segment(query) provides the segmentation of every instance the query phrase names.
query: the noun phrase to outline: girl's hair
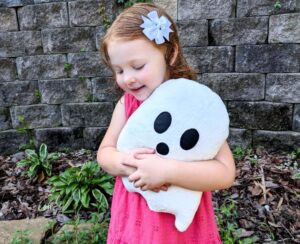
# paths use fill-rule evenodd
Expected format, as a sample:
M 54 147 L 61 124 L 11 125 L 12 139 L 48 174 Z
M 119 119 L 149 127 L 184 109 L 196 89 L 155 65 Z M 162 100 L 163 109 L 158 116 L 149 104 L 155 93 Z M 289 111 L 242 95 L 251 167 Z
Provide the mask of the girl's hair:
M 161 8 L 153 4 L 147 3 L 138 3 L 123 11 L 116 19 L 108 30 L 102 41 L 101 50 L 102 56 L 105 63 L 107 65 L 111 68 L 109 55 L 107 49 L 110 39 L 119 39 L 132 40 L 137 39 L 144 38 L 160 49 L 165 47 L 165 59 L 168 67 L 169 75 L 169 79 L 184 78 L 194 80 L 198 79 L 196 73 L 187 63 L 183 55 L 182 50 L 180 46 L 177 28 L 176 27 L 173 21 L 167 13 Z M 163 15 L 172 23 L 170 28 L 174 31 L 170 33 L 169 40 L 162 44 L 158 45 L 153 41 L 151 41 L 144 35 L 143 30 L 140 26 L 143 23 L 142 16 L 146 16 L 150 11 L 157 11 L 159 17 Z

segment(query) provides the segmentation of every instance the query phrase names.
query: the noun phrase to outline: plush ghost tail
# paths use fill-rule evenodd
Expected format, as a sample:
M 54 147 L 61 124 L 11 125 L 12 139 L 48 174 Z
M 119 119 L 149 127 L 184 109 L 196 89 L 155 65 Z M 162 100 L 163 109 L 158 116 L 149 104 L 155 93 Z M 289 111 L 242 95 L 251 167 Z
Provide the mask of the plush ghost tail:
M 182 188 L 175 186 L 170 186 L 167 191 L 161 191 L 158 193 L 151 191 L 141 191 L 140 188 L 136 188 L 133 183 L 129 182 L 127 177 L 122 177 L 122 180 L 125 187 L 129 192 L 138 192 L 146 199 L 148 206 L 152 211 L 159 212 L 169 213 L 175 215 L 175 226 L 178 230 L 182 232 L 186 230 L 191 223 L 193 219 L 201 200 L 202 192 L 193 191 Z
M 119 136 L 117 144 L 117 150 L 125 152 L 135 148 L 139 148 L 144 147 L 156 149 L 156 153 L 165 158 L 170 159 L 174 159 L 186 162 L 193 161 L 209 160 L 214 158 L 228 136 L 229 130 L 229 117 L 225 106 L 219 96 L 207 87 L 196 82 L 182 78 L 178 79 L 169 80 L 161 84 L 141 106 L 131 115 Z M 150 209 L 157 212 L 163 212 L 175 215 L 175 226 L 180 231 L 185 231 L 191 223 L 198 208 L 201 200 L 202 193 L 174 186 L 169 187 L 168 191 L 161 191 L 157 193 L 150 191 L 142 191 L 129 182 L 127 177 L 123 177 L 122 180 L 126 189 L 131 192 L 138 192 L 144 197 Z

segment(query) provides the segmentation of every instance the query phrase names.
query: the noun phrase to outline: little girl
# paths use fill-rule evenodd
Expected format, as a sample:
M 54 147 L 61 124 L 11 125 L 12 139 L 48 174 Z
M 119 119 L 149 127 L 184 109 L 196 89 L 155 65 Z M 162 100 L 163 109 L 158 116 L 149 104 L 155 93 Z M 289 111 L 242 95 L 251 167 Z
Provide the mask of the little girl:
M 188 65 L 182 53 L 175 24 L 166 12 L 158 6 L 151 4 L 141 3 L 129 8 L 119 15 L 107 32 L 102 42 L 102 52 L 105 63 L 111 68 L 117 84 L 125 93 L 118 102 L 113 113 L 111 122 L 98 150 L 97 159 L 102 168 L 110 174 L 116 176 L 116 180 L 111 209 L 111 218 L 107 243 L 148 244 L 146 243 L 161 244 L 221 243 L 219 236 L 212 206 L 211 191 L 230 187 L 234 181 L 235 173 L 235 167 L 233 157 L 226 141 L 214 159 L 205 161 L 184 163 L 176 160 L 162 158 L 156 154 L 154 149 L 148 148 L 137 148 L 127 153 L 122 153 L 116 150 L 116 145 L 119 135 L 127 120 L 143 101 L 147 99 L 160 84 L 169 79 L 179 78 L 196 79 L 196 74 Z M 174 216 L 170 214 L 151 211 L 143 197 L 137 193 L 127 192 L 121 180 L 121 176 L 128 176 L 129 181 L 134 182 L 135 186 L 147 191 L 155 191 L 168 190 L 168 186 L 173 185 L 193 190 L 204 192 L 199 207 L 191 224 L 185 232 L 179 232 L 174 225 Z

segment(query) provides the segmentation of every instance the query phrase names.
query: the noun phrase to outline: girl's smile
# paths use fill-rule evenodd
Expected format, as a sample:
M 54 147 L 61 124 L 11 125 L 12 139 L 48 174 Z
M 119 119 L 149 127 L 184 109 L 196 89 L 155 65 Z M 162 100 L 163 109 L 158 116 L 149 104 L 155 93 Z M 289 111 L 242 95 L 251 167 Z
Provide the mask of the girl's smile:
M 110 59 L 111 65 L 115 74 L 116 80 L 118 84 L 124 91 L 129 93 L 136 97 L 138 100 L 142 101 L 148 98 L 157 86 L 158 87 L 162 82 L 168 79 L 167 65 L 166 64 L 163 51 L 154 46 L 149 40 L 142 38 L 138 39 L 130 40 L 119 39 L 111 40 L 108 45 L 108 52 Z

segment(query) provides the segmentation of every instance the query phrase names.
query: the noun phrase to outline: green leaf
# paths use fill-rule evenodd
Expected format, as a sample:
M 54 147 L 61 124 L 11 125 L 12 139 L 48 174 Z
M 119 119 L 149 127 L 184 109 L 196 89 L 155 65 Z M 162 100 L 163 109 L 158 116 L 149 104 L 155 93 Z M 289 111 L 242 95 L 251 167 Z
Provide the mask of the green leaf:
M 35 151 L 30 149 L 26 149 L 25 152 L 25 153 L 28 157 L 38 159 L 38 156 Z
M 98 202 L 102 202 L 101 201 L 104 196 L 103 194 L 100 190 L 96 189 L 93 189 L 92 192 L 93 195 Z
M 73 201 L 73 198 L 69 198 L 65 205 L 64 206 L 62 210 L 62 212 L 64 212 L 69 208 Z
M 41 161 L 45 161 L 47 158 L 48 154 L 47 149 L 47 147 L 43 142 L 40 146 L 39 150 L 39 154 Z
M 20 161 L 17 163 L 18 168 L 19 167 L 26 166 L 30 164 L 30 161 L 26 159 L 24 159 Z
M 73 191 L 72 196 L 75 202 L 78 203 L 80 200 L 81 194 L 80 189 L 75 189 L 77 190 Z
M 89 206 L 90 198 L 90 196 L 86 193 L 82 195 L 81 200 L 82 205 L 86 208 L 90 207 Z

